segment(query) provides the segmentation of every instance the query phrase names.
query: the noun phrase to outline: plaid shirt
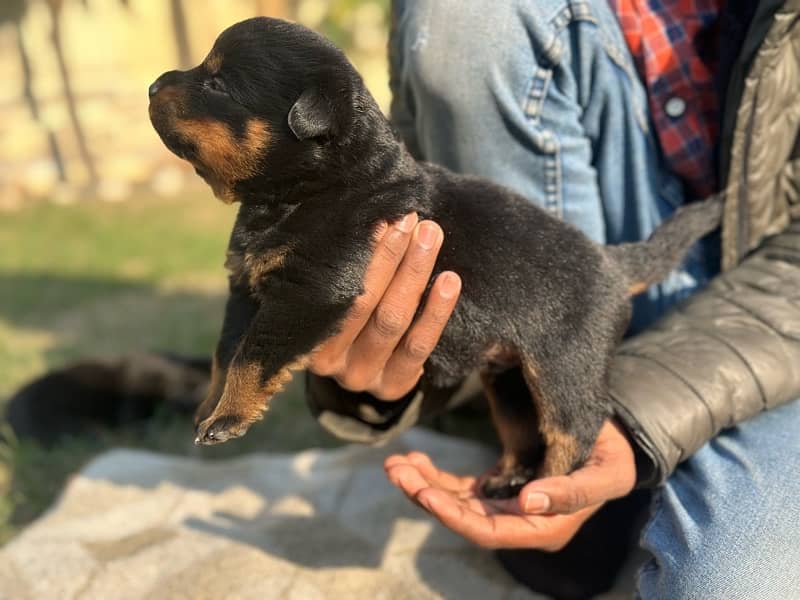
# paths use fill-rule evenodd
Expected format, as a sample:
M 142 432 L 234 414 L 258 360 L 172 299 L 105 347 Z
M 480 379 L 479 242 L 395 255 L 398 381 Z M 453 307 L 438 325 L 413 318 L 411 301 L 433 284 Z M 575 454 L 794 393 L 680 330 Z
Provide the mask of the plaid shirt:
M 714 151 L 719 131 L 719 102 L 714 79 L 718 56 L 718 37 L 716 27 L 722 0 L 608 0 L 615 13 L 648 93 L 651 115 L 665 157 L 674 172 L 682 178 L 692 196 L 703 197 L 716 191 L 717 185 Z

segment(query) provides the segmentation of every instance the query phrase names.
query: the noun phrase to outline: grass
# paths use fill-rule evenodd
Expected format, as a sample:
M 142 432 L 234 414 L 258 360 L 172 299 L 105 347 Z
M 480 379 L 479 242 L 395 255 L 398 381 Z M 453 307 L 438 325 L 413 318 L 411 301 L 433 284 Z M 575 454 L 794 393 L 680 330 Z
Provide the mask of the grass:
M 157 350 L 209 356 L 216 341 L 223 312 L 226 284 L 222 263 L 235 210 L 215 201 L 205 189 L 169 200 L 143 196 L 118 205 L 90 201 L 68 206 L 38 204 L 1 216 L 0 231 L 0 409 L 4 399 L 27 380 L 50 369 L 82 357 Z M 273 405 L 269 418 L 238 443 L 200 450 L 193 445 L 189 420 L 162 413 L 137 430 L 103 433 L 96 437 L 68 439 L 49 451 L 30 441 L 14 439 L 6 426 L 0 437 L 0 543 L 6 541 L 51 504 L 69 476 L 99 452 L 117 446 L 141 447 L 166 452 L 215 458 L 257 450 L 280 451 L 335 444 L 309 416 L 297 381 Z

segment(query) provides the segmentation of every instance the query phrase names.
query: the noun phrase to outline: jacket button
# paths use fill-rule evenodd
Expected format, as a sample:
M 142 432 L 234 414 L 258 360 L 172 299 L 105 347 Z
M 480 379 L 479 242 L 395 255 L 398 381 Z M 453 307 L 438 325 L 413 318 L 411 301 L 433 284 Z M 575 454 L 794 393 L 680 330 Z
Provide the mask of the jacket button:
M 675 96 L 668 99 L 665 104 L 664 108 L 667 115 L 672 118 L 679 118 L 685 113 L 686 107 L 686 102 L 680 97 Z

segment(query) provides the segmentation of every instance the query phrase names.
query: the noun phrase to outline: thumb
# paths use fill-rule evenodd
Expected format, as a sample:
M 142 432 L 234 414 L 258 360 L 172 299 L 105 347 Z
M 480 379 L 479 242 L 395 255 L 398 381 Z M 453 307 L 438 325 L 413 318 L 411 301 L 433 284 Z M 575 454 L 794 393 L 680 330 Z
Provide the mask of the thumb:
M 631 475 L 623 474 L 622 470 L 606 464 L 590 464 L 569 475 L 536 480 L 526 485 L 519 494 L 520 507 L 524 513 L 531 514 L 553 513 L 560 514 L 570 514 L 590 506 L 603 503 L 611 499 L 622 497 L 631 491 L 635 482 L 635 472 Z

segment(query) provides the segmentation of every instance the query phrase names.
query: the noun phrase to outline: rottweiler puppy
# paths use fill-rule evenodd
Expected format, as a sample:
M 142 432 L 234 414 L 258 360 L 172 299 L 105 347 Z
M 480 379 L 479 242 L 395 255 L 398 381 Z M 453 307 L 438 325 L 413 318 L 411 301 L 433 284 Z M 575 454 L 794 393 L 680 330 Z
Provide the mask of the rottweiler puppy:
M 271 18 L 253 18 L 232 26 L 220 35 L 206 59 L 192 70 L 164 72 L 149 88 L 151 122 L 169 150 L 190 162 L 223 203 L 240 203 L 228 250 L 231 293 L 214 362 L 211 390 L 196 414 L 197 444 L 216 444 L 243 435 L 319 343 L 333 335 L 360 293 L 377 226 L 416 211 L 421 219 L 434 219 L 446 233 L 433 275 L 452 269 L 463 279 L 461 297 L 439 343 L 425 365 L 426 386 L 453 387 L 474 369 L 480 369 L 504 451 L 496 475 L 485 482 L 482 493 L 491 497 L 511 497 L 531 478 L 566 474 L 585 462 L 602 423 L 611 413 L 606 380 L 612 354 L 630 319 L 631 297 L 666 276 L 696 240 L 717 227 L 721 212 L 720 200 L 713 199 L 683 207 L 646 242 L 603 247 L 514 192 L 484 179 L 457 174 L 411 157 L 344 54 L 325 38 L 299 25 Z M 523 394 L 503 376 L 517 366 L 522 371 L 529 394 Z

